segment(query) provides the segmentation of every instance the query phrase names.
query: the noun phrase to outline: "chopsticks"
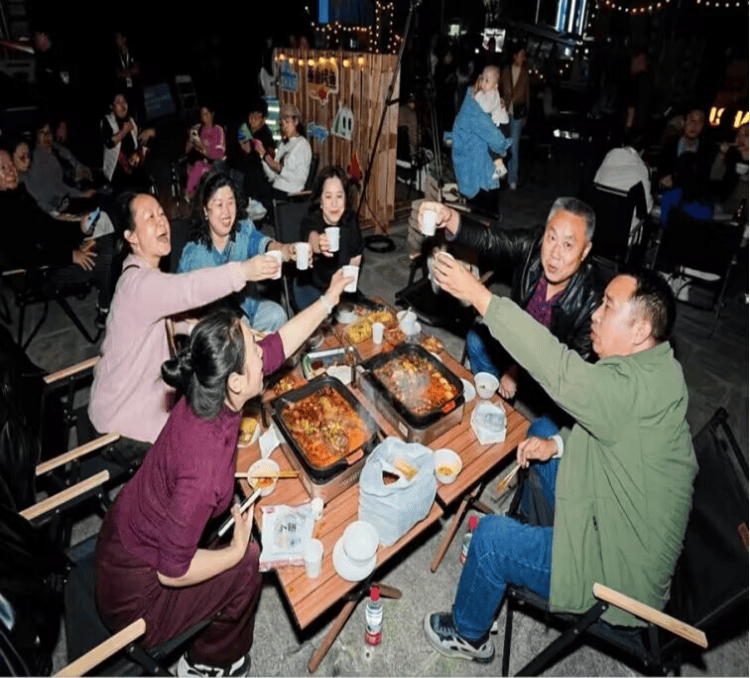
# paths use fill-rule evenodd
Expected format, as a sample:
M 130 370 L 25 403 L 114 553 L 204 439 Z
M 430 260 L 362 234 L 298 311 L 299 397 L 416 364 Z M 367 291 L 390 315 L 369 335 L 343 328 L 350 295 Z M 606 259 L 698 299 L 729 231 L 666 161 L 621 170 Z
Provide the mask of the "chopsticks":
M 276 473 L 254 473 L 251 475 L 249 471 L 243 472 L 235 472 L 235 477 L 238 478 L 256 479 L 265 478 L 298 478 L 298 471 L 283 470 Z
M 497 483 L 496 490 L 498 496 L 503 494 L 507 489 L 510 483 L 521 467 L 517 462 L 512 470 L 504 477 Z

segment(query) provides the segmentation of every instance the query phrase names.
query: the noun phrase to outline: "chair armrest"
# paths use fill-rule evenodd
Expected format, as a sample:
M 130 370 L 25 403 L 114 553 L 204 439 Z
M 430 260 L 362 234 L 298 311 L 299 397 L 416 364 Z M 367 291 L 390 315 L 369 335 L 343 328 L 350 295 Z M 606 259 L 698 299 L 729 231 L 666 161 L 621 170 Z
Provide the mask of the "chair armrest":
M 146 630 L 146 623 L 144 619 L 140 618 L 109 638 L 93 648 L 88 652 L 58 671 L 54 676 L 83 676 L 99 664 L 124 648 L 144 634 Z
M 709 646 L 704 632 L 638 601 L 596 582 L 593 586 L 593 593 L 596 598 L 603 600 L 640 618 L 663 628 L 705 649 Z
M 76 375 L 92 368 L 99 362 L 101 356 L 95 356 L 81 362 L 58 371 L 49 374 L 44 377 L 44 381 L 46 385 L 50 385 L 58 381 L 60 381 Z
M 292 200 L 294 200 L 309 197 L 312 195 L 312 190 L 305 190 L 297 192 L 289 193 L 287 197 Z
M 109 471 L 105 470 L 39 502 L 19 512 L 18 514 L 31 521 L 57 508 L 66 502 L 71 500 L 106 482 L 110 476 Z
M 120 434 L 116 432 L 112 432 L 71 450 L 39 464 L 36 468 L 36 476 L 40 476 L 58 467 L 68 463 L 100 448 L 108 445 L 114 442 L 120 438 Z

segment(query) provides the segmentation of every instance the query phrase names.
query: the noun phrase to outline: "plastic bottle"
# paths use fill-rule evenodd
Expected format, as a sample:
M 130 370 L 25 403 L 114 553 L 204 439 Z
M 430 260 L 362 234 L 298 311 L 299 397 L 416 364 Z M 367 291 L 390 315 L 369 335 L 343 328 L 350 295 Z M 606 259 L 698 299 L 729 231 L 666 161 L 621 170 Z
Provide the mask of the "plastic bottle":
M 464 536 L 460 556 L 460 561 L 462 565 L 465 564 L 468 555 L 470 544 L 474 530 L 478 523 L 478 516 L 472 515 L 469 520 L 469 529 Z
M 370 596 L 367 602 L 365 612 L 365 641 L 368 646 L 376 646 L 380 644 L 382 640 L 383 604 L 380 598 L 380 592 L 377 586 L 371 587 Z

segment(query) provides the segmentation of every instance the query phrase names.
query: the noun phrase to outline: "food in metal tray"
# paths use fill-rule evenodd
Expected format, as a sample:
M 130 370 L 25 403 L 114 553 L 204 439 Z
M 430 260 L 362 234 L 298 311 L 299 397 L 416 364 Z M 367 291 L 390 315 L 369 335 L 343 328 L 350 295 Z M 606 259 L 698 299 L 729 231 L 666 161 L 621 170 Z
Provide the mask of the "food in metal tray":
M 326 386 L 300 400 L 286 405 L 281 412 L 281 418 L 288 430 L 292 434 L 306 458 L 313 466 L 323 468 L 328 466 L 345 457 L 363 445 L 371 437 L 371 431 L 352 406 L 343 396 L 330 386 Z
M 458 390 L 428 361 L 418 354 L 401 354 L 392 358 L 379 367 L 375 368 L 374 373 L 389 392 L 409 411 L 420 416 L 433 412 L 458 395 Z
M 438 353 L 443 350 L 444 346 L 441 340 L 436 337 L 432 336 L 424 336 L 420 338 L 419 343 L 424 349 L 432 353 Z

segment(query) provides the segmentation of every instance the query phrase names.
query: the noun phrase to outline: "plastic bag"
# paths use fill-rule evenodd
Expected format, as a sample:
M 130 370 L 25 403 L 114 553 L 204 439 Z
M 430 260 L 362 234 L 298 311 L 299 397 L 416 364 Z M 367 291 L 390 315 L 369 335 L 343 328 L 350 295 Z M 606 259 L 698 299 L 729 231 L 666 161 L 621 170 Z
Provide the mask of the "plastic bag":
M 389 546 L 394 543 L 428 514 L 434 500 L 437 488 L 432 451 L 423 445 L 416 443 L 406 443 L 395 437 L 389 437 L 375 448 L 363 467 L 360 477 L 359 519 L 369 522 L 376 527 L 381 545 Z M 417 473 L 408 479 L 399 469 L 410 465 Z M 384 478 L 384 472 L 398 476 L 395 482 L 387 484 Z
M 262 549 L 259 562 L 259 568 L 261 572 L 288 565 L 304 565 L 304 551 L 307 544 L 312 537 L 315 521 L 310 501 L 299 506 L 293 507 L 281 505 L 262 507 L 262 526 L 261 535 Z

